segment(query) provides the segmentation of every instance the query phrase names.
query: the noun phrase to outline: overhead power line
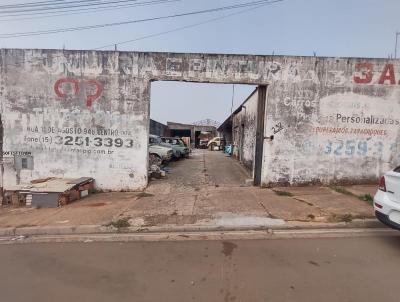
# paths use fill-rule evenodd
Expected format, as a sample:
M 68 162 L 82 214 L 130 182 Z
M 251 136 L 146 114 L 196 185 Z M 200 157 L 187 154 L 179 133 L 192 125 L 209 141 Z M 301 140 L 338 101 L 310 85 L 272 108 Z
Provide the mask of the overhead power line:
M 68 6 L 72 5 L 81 4 L 99 3 L 106 4 L 116 0 L 54 0 L 52 1 L 43 1 L 29 2 L 12 4 L 0 5 L 0 10 L 5 10 L 18 9 L 22 8 L 25 9 L 31 7 L 31 8 L 40 7 L 46 8 L 47 7 Z
M 44 11 L 44 10 L 48 11 L 73 8 L 78 8 L 92 6 L 90 7 L 97 6 L 101 6 L 118 3 L 134 2 L 138 0 L 113 0 L 109 1 L 89 0 L 85 0 L 82 1 L 61 2 L 55 5 L 51 4 L 42 5 L 35 7 L 27 8 L 23 6 L 19 8 L 12 9 L 8 8 L 5 9 L 0 7 L 0 14 L 8 14 L 26 12 Z
M 125 4 L 139 1 L 137 0 L 111 0 L 106 1 L 92 0 L 86 0 L 84 1 L 79 1 L 82 3 L 65 2 L 61 3 L 64 5 L 40 6 L 41 7 L 27 8 L 23 7 L 18 9 L 11 10 L 5 9 L 0 9 L 0 15 L 9 17 L 14 16 L 18 16 L 40 14 L 47 14 L 57 12 L 61 12 L 76 11 L 80 9 L 88 8 L 93 9 L 98 8 L 102 8 L 113 5 L 118 4 Z
M 94 48 L 92 50 L 98 50 L 103 49 L 109 47 L 115 47 L 115 45 L 121 45 L 135 42 L 147 39 L 165 35 L 176 32 L 196 27 L 214 22 L 231 17 L 237 15 L 246 13 L 268 5 L 274 4 L 279 2 L 283 2 L 285 0 L 274 0 L 263 4 L 247 9 L 217 17 L 216 18 L 208 19 L 204 21 L 195 23 L 165 31 L 160 32 L 148 35 L 145 35 L 137 38 L 113 43 Z
M 85 30 L 102 28 L 109 27 L 118 26 L 130 24 L 161 20 L 170 19 L 180 17 L 211 13 L 247 7 L 252 7 L 273 2 L 269 0 L 262 0 L 258 1 L 255 1 L 238 4 L 210 9 L 189 12 L 171 15 L 149 18 L 135 20 L 131 20 L 120 22 L 100 24 L 94 25 L 64 28 L 55 29 L 38 31 L 24 32 L 11 33 L 5 34 L 0 34 L 0 38 L 10 38 L 30 36 L 34 36 L 51 34 L 55 34 L 65 32 L 69 32 Z
M 0 22 L 14 21 L 27 20 L 31 20 L 47 18 L 63 16 L 77 15 L 98 12 L 117 10 L 125 8 L 139 7 L 144 6 L 149 6 L 167 3 L 183 1 L 181 0 L 155 0 L 139 2 L 134 2 L 136 3 L 131 3 L 112 5 L 100 8 L 98 7 L 89 7 L 85 8 L 68 10 L 64 10 L 49 12 L 45 12 L 27 13 L 15 15 L 0 15 Z M 5 17 L 7 19 L 1 19 Z
M 59 5 L 63 5 L 71 3 L 75 3 L 94 2 L 98 2 L 102 0 L 75 0 L 71 1 L 61 0 L 54 0 L 52 1 L 43 1 L 29 2 L 12 4 L 0 5 L 0 9 L 12 9 L 22 7 L 26 8 L 27 7 L 47 6 L 52 5 L 52 6 Z

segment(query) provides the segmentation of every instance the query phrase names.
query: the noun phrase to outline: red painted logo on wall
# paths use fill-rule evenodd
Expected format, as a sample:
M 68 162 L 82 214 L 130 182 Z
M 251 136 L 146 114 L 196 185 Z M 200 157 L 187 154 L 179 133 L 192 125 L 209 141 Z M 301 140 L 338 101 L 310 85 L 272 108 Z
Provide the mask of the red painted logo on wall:
M 98 99 L 102 95 L 103 89 L 102 85 L 98 81 L 94 80 L 80 80 L 72 78 L 64 78 L 57 80 L 54 86 L 54 91 L 58 97 L 63 98 L 67 97 L 67 93 L 62 90 L 65 85 L 71 85 L 73 91 L 73 95 L 79 95 L 82 86 L 90 87 L 94 87 L 95 89 L 93 94 L 86 95 L 86 106 L 91 107 L 94 101 Z
M 362 63 L 357 63 L 355 67 L 357 73 L 354 77 L 354 82 L 358 84 L 371 84 L 373 80 L 373 63 L 364 62 Z M 382 72 L 379 78 L 378 84 L 385 84 L 396 85 L 395 69 L 393 64 L 386 64 L 384 67 Z M 397 83 L 400 84 L 400 81 Z

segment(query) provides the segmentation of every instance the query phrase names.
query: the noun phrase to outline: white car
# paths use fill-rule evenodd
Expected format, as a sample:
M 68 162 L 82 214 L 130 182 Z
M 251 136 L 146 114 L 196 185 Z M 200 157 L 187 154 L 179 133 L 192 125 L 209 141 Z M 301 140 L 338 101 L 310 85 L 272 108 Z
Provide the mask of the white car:
M 376 217 L 383 223 L 395 229 L 400 230 L 400 167 L 398 167 L 392 171 L 387 172 L 385 175 L 380 178 L 378 191 L 374 197 L 374 208 Z
M 167 147 L 159 145 L 157 142 L 156 138 L 154 136 L 150 135 L 149 140 L 149 155 L 150 165 L 154 164 L 156 165 L 160 165 L 164 162 L 167 162 L 171 160 L 173 155 L 173 151 L 172 148 Z

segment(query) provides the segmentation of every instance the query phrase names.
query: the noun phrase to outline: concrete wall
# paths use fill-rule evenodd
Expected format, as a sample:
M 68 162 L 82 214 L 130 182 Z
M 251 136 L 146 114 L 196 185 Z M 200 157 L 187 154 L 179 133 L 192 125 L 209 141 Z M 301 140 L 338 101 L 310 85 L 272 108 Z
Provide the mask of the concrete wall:
M 232 156 L 239 160 L 254 176 L 255 153 L 257 124 L 258 101 L 259 93 L 257 88 L 239 107 L 233 114 L 233 120 L 232 129 L 234 145 Z
M 232 119 L 232 131 L 233 143 L 232 156 L 240 161 L 242 153 L 242 141 L 243 135 L 242 131 L 241 120 L 240 112 L 235 113 L 237 114 L 233 114 Z
M 258 99 L 258 92 L 256 91 L 243 103 L 242 109 L 240 113 L 241 117 L 241 122 L 244 126 L 244 132 L 242 144 L 242 156 L 241 160 L 244 166 L 250 171 L 254 171 L 255 150 L 256 142 L 257 119 Z
M 278 63 L 275 81 L 267 89 L 267 115 L 265 136 L 274 135 L 274 140 L 264 142 L 264 158 L 263 185 L 278 184 L 333 183 L 355 183 L 374 182 L 383 172 L 400 164 L 400 61 L 377 59 L 350 59 L 317 58 Z
M 148 82 L 135 77 L 134 67 L 137 62 L 138 54 L 128 53 L 106 53 L 85 51 L 37 50 L 1 50 L 1 88 L 2 120 L 4 128 L 4 187 L 25 183 L 33 179 L 53 176 L 60 177 L 71 177 L 90 176 L 95 178 L 98 186 L 107 189 L 143 189 L 147 183 L 147 136 L 149 124 L 148 103 L 142 96 L 148 94 Z
M 150 82 L 154 80 L 168 80 L 223 83 L 235 83 L 268 85 L 266 136 L 275 134 L 273 142 L 265 142 L 263 169 L 263 185 L 275 182 L 286 183 L 303 183 L 316 181 L 371 180 L 388 167 L 399 163 L 399 133 L 398 128 L 400 63 L 384 59 L 346 59 L 306 57 L 157 53 L 74 51 L 52 50 L 16 50 L 2 49 L 0 59 L 0 90 L 1 112 L 4 129 L 4 186 L 28 182 L 34 178 L 53 176 L 64 177 L 90 176 L 96 179 L 98 186 L 105 189 L 142 189 L 147 183 L 147 138 L 149 127 Z M 372 114 L 374 123 L 360 122 Z M 352 116 L 361 118 L 353 122 Z

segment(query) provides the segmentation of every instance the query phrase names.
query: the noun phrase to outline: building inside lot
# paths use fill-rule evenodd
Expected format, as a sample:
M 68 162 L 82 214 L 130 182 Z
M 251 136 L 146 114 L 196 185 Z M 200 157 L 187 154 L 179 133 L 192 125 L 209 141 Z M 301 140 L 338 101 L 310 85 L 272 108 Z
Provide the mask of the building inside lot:
M 254 176 L 255 168 L 255 164 L 257 120 L 258 98 L 258 87 L 221 125 L 218 129 L 219 133 L 226 143 L 232 145 L 232 156 L 240 161 L 250 173 Z
M 177 53 L 19 49 L 2 49 L 0 53 L 1 147 L 1 188 L 26 183 L 34 179 L 52 177 L 78 178 L 83 176 L 95 178 L 98 188 L 114 190 L 138 190 L 146 187 L 148 180 L 148 137 L 150 130 L 150 90 L 152 81 L 179 81 L 257 85 L 258 89 L 223 123 L 224 135 L 236 145 L 235 154 L 253 173 L 255 185 L 264 186 L 374 182 L 383 172 L 400 164 L 400 61 L 388 59 L 242 55 Z M 168 126 L 172 135 L 190 135 L 196 145 L 196 133 L 203 130 L 195 126 L 174 123 Z
M 150 134 L 155 135 L 162 137 L 181 137 L 190 138 L 190 143 L 192 148 L 198 148 L 200 143 L 201 138 L 205 136 L 208 137 L 213 137 L 217 136 L 217 126 L 194 124 L 185 124 L 173 122 L 167 122 L 167 125 L 161 123 L 154 120 L 150 119 Z
M 150 119 L 150 134 L 155 135 L 162 137 L 166 137 L 170 136 L 170 132 L 168 126 L 152 119 Z
M 191 148 L 198 148 L 200 144 L 201 135 L 206 133 L 210 133 L 213 137 L 217 135 L 217 130 L 216 126 L 206 125 L 185 124 L 172 122 L 167 122 L 168 128 L 172 137 L 178 136 L 179 137 L 190 137 L 191 143 Z

